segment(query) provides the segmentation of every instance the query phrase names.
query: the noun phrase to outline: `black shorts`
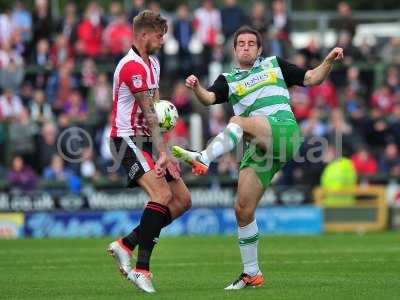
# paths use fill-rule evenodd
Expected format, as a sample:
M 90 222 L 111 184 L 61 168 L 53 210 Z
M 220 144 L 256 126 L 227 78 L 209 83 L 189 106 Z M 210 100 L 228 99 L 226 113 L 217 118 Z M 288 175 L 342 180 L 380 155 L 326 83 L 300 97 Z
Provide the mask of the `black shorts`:
M 153 156 L 152 142 L 151 137 L 135 137 L 131 136 L 129 137 L 115 137 L 110 139 L 110 148 L 114 159 L 117 163 L 120 162 L 127 174 L 127 187 L 133 187 L 138 186 L 137 180 L 146 173 L 154 169 L 155 162 Z M 167 170 L 167 173 L 165 179 L 169 182 L 174 180 Z

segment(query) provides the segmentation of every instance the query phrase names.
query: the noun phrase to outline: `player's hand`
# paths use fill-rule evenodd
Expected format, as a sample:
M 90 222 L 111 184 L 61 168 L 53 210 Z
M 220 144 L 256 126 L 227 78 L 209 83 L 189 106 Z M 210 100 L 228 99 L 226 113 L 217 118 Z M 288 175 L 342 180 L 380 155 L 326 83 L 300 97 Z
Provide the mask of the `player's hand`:
M 177 159 L 173 157 L 168 158 L 167 169 L 171 176 L 176 180 L 180 179 L 181 177 L 181 171 L 179 163 Z
M 168 163 L 168 157 L 165 152 L 161 152 L 159 157 L 157 161 L 156 162 L 155 167 L 156 177 L 159 178 L 164 177 L 166 174 L 166 170 Z
M 334 47 L 326 57 L 325 60 L 326 61 L 329 63 L 333 63 L 334 61 L 338 61 L 343 59 L 344 55 L 343 52 L 343 48 L 338 47 Z
M 191 75 L 187 77 L 185 82 L 185 86 L 188 88 L 193 89 L 197 88 L 199 84 L 199 80 L 195 75 Z

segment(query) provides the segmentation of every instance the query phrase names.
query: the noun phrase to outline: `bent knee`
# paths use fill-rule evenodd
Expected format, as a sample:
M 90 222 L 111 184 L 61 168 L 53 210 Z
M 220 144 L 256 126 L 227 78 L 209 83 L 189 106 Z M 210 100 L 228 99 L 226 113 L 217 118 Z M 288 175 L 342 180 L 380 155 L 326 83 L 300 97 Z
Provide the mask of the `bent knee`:
M 237 217 L 241 219 L 246 219 L 253 215 L 254 211 L 253 207 L 243 202 L 236 202 L 235 205 L 235 212 Z
M 234 116 L 230 118 L 229 123 L 234 123 L 240 125 L 238 126 L 242 126 L 243 120 L 243 118 L 238 116 Z
M 190 209 L 192 206 L 191 196 L 189 192 L 188 192 L 183 195 L 179 197 L 179 202 L 181 203 L 182 207 L 185 211 Z

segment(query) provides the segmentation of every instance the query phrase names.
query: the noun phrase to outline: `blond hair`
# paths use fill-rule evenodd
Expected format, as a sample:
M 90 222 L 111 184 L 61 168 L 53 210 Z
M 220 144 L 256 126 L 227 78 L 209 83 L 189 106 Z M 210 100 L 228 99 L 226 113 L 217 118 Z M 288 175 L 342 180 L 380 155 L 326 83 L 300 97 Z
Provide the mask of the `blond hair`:
M 167 32 L 168 28 L 167 21 L 159 14 L 149 10 L 144 10 L 138 15 L 133 19 L 133 30 L 134 32 L 138 32 L 142 30 L 146 30 L 159 31 L 159 30 L 164 34 Z

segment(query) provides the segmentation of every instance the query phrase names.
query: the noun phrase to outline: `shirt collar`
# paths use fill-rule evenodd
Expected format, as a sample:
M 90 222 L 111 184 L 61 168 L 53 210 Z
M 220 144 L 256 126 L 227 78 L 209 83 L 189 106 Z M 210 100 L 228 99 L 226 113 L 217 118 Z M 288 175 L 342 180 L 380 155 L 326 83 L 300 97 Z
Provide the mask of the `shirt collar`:
M 132 49 L 140 58 L 141 56 L 137 48 L 133 45 L 132 44 Z
M 262 56 L 258 56 L 260 57 L 257 57 L 251 69 L 247 70 L 239 69 L 241 68 L 235 67 L 233 69 L 234 73 L 236 74 L 248 71 L 257 67 L 260 65 L 264 58 Z

